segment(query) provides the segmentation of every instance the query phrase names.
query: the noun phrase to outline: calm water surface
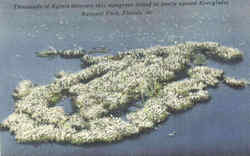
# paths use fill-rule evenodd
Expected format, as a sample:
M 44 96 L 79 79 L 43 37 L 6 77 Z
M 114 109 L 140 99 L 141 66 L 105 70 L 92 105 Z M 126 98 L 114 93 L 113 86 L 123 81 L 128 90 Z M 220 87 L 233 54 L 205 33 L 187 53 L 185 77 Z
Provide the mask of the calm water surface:
M 65 60 L 58 58 L 52 60 L 38 58 L 33 54 L 38 51 L 47 49 L 51 46 L 60 49 L 69 49 L 81 47 L 85 49 L 90 49 L 101 46 L 106 47 L 113 53 L 133 48 L 146 48 L 156 45 L 168 45 L 176 42 L 193 41 L 213 41 L 242 50 L 245 54 L 243 62 L 235 65 L 229 65 L 212 62 L 208 65 L 223 69 L 228 76 L 250 78 L 250 6 L 250 2 L 245 0 L 231 1 L 228 6 L 206 7 L 189 7 L 181 8 L 153 9 L 154 14 L 149 16 L 97 17 L 86 17 L 80 16 L 82 9 L 36 10 L 14 10 L 12 6 L 14 2 L 1 0 L 0 5 L 0 100 L 0 120 L 4 120 L 13 111 L 14 103 L 11 97 L 12 92 L 20 80 L 28 79 L 38 84 L 46 84 L 52 81 L 55 73 L 61 70 L 71 72 L 80 71 L 80 60 Z M 18 144 L 9 132 L 1 132 L 2 156 L 42 156 L 51 155 L 62 156 L 103 155 L 169 155 L 178 156 L 182 155 L 189 156 L 203 155 L 234 156 L 246 156 L 250 154 L 250 89 L 234 90 L 222 85 L 217 89 L 211 89 L 212 100 L 207 103 L 198 105 L 186 112 L 172 116 L 155 130 L 148 133 L 113 144 L 103 144 L 80 146 L 64 145 L 51 143 L 47 144 Z M 167 135 L 176 130 L 176 135 L 172 137 Z M 65 109 L 70 109 L 69 105 Z

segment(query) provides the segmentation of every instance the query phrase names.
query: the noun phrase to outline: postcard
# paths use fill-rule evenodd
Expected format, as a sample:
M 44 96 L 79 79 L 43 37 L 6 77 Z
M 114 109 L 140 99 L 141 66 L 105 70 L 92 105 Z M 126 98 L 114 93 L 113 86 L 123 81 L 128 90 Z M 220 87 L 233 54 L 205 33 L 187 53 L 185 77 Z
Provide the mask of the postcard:
M 80 156 L 84 155 L 93 156 L 149 156 L 153 155 L 186 156 L 190 155 L 239 156 L 250 156 L 250 99 L 250 63 L 249 59 L 250 55 L 250 2 L 245 0 L 91 0 L 0 0 L 0 97 L 1 101 L 0 118 L 0 156 L 26 156 L 69 155 Z

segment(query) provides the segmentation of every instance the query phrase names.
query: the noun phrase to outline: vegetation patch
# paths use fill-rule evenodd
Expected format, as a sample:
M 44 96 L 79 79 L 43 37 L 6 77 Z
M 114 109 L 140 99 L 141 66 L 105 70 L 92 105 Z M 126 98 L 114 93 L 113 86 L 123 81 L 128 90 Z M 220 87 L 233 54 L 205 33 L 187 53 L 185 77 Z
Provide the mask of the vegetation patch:
M 188 42 L 171 46 L 160 46 L 144 49 L 134 49 L 124 52 L 120 52 L 113 56 L 92 56 L 88 54 L 106 52 L 107 49 L 97 49 L 87 52 L 83 50 L 50 50 L 37 53 L 39 57 L 49 57 L 57 55 L 66 58 L 80 58 L 85 67 L 81 71 L 74 73 L 59 72 L 52 83 L 45 85 L 33 85 L 30 80 L 21 81 L 12 94 L 15 99 L 15 111 L 6 118 L 0 125 L 0 129 L 7 129 L 14 134 L 17 141 L 22 143 L 35 142 L 58 142 L 74 144 L 80 144 L 102 142 L 108 143 L 121 140 L 129 136 L 141 133 L 145 130 L 156 127 L 159 123 L 164 122 L 169 116 L 181 111 L 185 111 L 199 103 L 209 100 L 210 96 L 207 90 L 210 87 L 217 87 L 219 83 L 223 82 L 233 87 L 244 87 L 246 82 L 223 76 L 225 71 L 205 66 L 206 59 L 218 59 L 222 61 L 231 62 L 242 58 L 243 54 L 237 49 L 226 47 L 214 42 Z M 71 114 L 65 113 L 63 108 L 55 105 L 64 98 L 70 98 L 75 111 Z M 132 111 L 127 111 L 133 106 L 140 104 L 141 105 Z M 174 130 L 169 136 L 177 135 Z M 118 112 L 117 116 L 114 112 Z

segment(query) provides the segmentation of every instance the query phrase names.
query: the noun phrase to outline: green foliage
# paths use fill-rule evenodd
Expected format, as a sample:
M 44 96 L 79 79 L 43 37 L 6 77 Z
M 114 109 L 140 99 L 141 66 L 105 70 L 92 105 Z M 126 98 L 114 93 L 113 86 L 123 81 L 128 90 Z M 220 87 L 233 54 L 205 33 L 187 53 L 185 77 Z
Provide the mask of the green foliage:
M 151 97 L 158 96 L 160 92 L 160 91 L 162 88 L 162 84 L 157 81 L 150 80 L 148 81 L 150 81 L 149 84 L 150 85 L 145 86 L 147 87 L 141 88 L 141 99 L 143 104 L 145 102 L 145 98 L 147 97 Z
M 181 89 L 176 89 L 176 92 L 177 94 L 182 96 L 185 97 L 189 95 L 189 90 L 185 88 Z
M 52 50 L 48 50 L 46 51 L 36 52 L 36 56 L 41 57 L 52 57 L 57 55 L 57 52 Z
M 207 59 L 205 55 L 201 54 L 196 54 L 195 56 L 194 54 L 193 63 L 196 65 L 203 65 L 207 63 Z
M 59 102 L 62 98 L 62 95 L 58 94 L 54 94 L 54 96 L 53 94 L 49 100 L 50 104 L 54 105 L 55 104 Z

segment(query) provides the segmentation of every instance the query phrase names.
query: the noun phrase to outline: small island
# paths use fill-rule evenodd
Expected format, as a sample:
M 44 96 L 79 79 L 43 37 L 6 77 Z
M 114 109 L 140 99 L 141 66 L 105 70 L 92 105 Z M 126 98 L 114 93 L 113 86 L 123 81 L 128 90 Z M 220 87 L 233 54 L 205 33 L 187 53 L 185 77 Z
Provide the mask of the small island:
M 146 130 L 151 129 L 163 122 L 171 115 L 185 111 L 199 103 L 207 101 L 211 98 L 207 89 L 210 87 L 217 88 L 219 83 L 224 83 L 235 88 L 244 87 L 249 84 L 244 81 L 229 77 L 225 75 L 223 70 L 209 67 L 205 65 L 206 59 L 212 59 L 226 63 L 237 63 L 243 59 L 243 53 L 237 49 L 226 47 L 214 42 L 185 42 L 185 43 L 169 46 L 159 46 L 143 49 L 134 49 L 124 52 L 119 52 L 115 55 L 109 56 L 93 56 L 83 50 L 75 50 L 45 51 L 38 53 L 38 56 L 47 57 L 57 55 L 66 58 L 77 58 L 81 59 L 83 68 L 80 72 L 70 73 L 60 72 L 56 74 L 54 81 L 46 85 L 35 85 L 29 80 L 24 80 L 19 83 L 13 93 L 13 97 L 15 100 L 15 110 L 0 125 L 2 129 L 6 129 L 15 135 L 15 139 L 20 143 L 39 142 L 53 142 L 75 144 L 80 145 L 80 144 L 104 142 L 108 143 L 121 140 L 129 136 L 140 134 Z M 63 107 L 55 105 L 65 98 L 69 98 L 76 112 L 71 114 L 65 113 Z

